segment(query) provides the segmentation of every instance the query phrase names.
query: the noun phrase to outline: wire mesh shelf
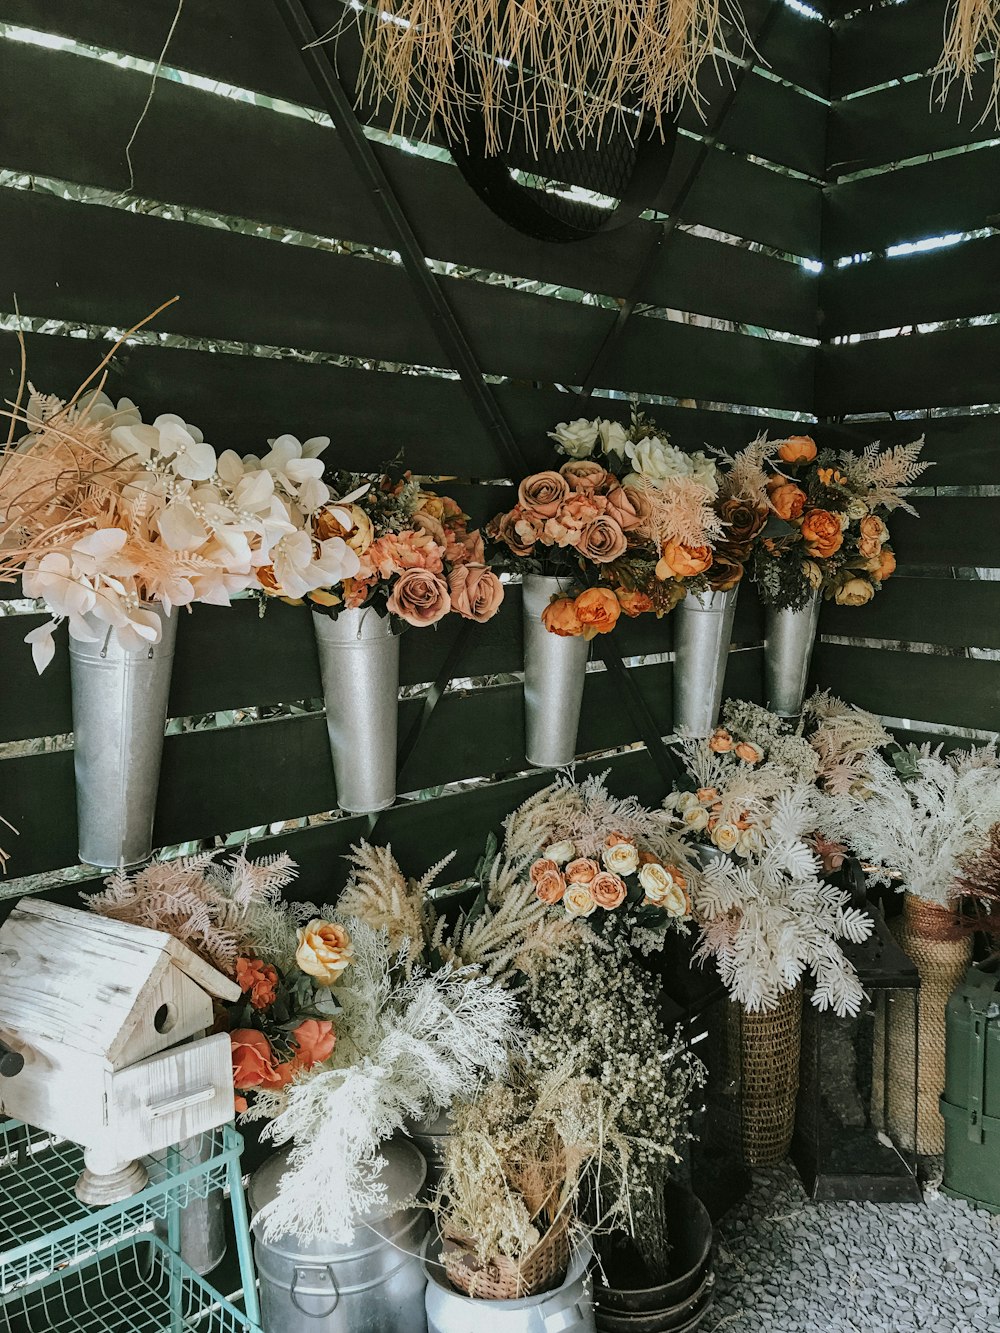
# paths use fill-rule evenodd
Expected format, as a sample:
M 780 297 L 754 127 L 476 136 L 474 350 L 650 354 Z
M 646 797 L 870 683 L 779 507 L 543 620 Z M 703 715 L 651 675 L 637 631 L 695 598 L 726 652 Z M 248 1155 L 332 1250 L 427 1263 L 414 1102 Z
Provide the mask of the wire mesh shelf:
M 169 1212 L 226 1186 L 228 1164 L 239 1158 L 243 1140 L 230 1123 L 145 1160 L 150 1183 L 131 1200 L 96 1209 L 79 1201 L 73 1188 L 83 1169 L 83 1149 L 16 1121 L 0 1122 L 0 1293 L 6 1293 L 43 1274 L 87 1256 L 166 1219 Z
M 73 1268 L 6 1298 L 0 1306 L 0 1332 L 5 1333 L 132 1333 L 252 1333 L 256 1326 L 231 1303 L 223 1298 L 155 1237 L 141 1235 L 111 1246 L 94 1262 Z

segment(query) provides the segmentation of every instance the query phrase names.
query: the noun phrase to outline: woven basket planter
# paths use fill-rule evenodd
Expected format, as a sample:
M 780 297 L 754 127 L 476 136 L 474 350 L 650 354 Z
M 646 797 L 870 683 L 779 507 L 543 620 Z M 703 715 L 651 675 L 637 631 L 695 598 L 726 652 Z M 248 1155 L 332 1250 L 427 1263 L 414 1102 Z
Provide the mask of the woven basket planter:
M 901 916 L 890 922 L 890 929 L 918 969 L 921 978 L 917 1043 L 919 1053 L 917 1070 L 913 1068 L 914 1040 L 912 1013 L 905 1007 L 889 1010 L 888 1133 L 905 1150 L 924 1155 L 943 1154 L 945 1126 L 938 1107 L 945 1080 L 946 1000 L 965 974 L 972 954 L 972 938 L 957 926 L 956 912 L 907 892 Z M 913 1141 L 914 1080 L 917 1100 L 916 1145 Z M 876 1068 L 882 1067 L 877 1048 Z M 876 1097 L 881 1098 L 881 1089 L 875 1088 Z M 876 1048 L 881 1036 L 876 1031 Z
M 443 1260 L 447 1275 L 453 1286 L 470 1297 L 486 1300 L 518 1300 L 555 1289 L 565 1278 L 569 1262 L 570 1252 L 568 1219 L 563 1217 L 543 1235 L 537 1245 L 518 1262 L 505 1257 L 483 1263 L 476 1259 L 473 1243 L 466 1238 L 444 1233 Z
M 741 1132 L 743 1160 L 747 1166 L 769 1166 L 781 1162 L 788 1153 L 794 1130 L 799 1077 L 802 1013 L 802 988 L 801 984 L 783 993 L 776 1007 L 767 1011 L 748 1013 L 735 1007 L 730 1057 L 735 1071 L 738 1067 L 741 1104 Z

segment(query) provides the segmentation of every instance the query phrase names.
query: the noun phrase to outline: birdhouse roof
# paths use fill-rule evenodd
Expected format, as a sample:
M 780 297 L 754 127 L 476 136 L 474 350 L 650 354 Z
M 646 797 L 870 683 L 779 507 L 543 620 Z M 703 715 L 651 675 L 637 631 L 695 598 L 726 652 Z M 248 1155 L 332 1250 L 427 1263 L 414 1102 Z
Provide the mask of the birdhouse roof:
M 0 929 L 0 1023 L 5 1029 L 41 1036 L 114 1059 L 119 1055 L 144 1011 L 144 999 L 172 966 L 211 996 L 232 1002 L 241 995 L 238 985 L 167 933 L 105 918 L 92 912 L 65 907 L 41 899 L 22 899 Z

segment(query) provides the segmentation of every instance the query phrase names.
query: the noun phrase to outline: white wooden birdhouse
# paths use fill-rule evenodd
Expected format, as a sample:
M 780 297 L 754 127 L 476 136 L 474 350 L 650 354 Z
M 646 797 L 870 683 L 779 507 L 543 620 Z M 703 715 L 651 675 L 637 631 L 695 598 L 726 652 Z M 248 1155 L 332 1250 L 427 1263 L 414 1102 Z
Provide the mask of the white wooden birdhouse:
M 25 1060 L 14 1076 L 0 1076 L 0 1111 L 84 1146 L 86 1168 L 76 1190 L 86 1202 L 105 1203 L 129 1196 L 145 1183 L 145 1172 L 136 1159 L 224 1123 L 234 1115 L 230 1044 L 226 1034 L 204 1036 L 213 1023 L 213 997 L 228 1001 L 239 999 L 239 986 L 168 934 L 31 898 L 24 898 L 0 928 L 0 1041 Z

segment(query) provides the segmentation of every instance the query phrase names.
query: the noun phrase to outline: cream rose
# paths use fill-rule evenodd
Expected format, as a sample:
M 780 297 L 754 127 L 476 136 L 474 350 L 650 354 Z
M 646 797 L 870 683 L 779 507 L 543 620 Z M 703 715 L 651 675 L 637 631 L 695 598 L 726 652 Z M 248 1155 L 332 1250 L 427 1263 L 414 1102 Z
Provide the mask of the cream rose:
M 688 902 L 683 886 L 677 882 L 669 870 L 659 864 L 650 863 L 640 868 L 639 881 L 645 892 L 646 901 L 665 910 L 670 916 L 685 916 L 688 911 Z
M 575 845 L 569 840 L 564 840 L 551 844 L 543 849 L 543 856 L 560 866 L 572 860 L 576 854 Z
M 732 852 L 738 845 L 740 840 L 741 832 L 735 825 L 727 823 L 719 823 L 712 833 L 712 842 L 723 852 Z
M 588 917 L 596 910 L 597 904 L 586 885 L 578 884 L 572 884 L 566 890 L 563 897 L 563 904 L 568 915 L 575 917 Z
M 349 934 L 343 926 L 316 918 L 297 930 L 298 945 L 294 959 L 300 970 L 315 978 L 324 986 L 332 986 L 353 960 L 353 950 Z
M 764 837 L 759 828 L 753 827 L 741 831 L 737 847 L 738 853 L 745 857 L 759 856 L 764 851 Z
M 625 876 L 635 873 L 639 865 L 639 854 L 635 846 L 627 842 L 620 842 L 604 849 L 602 853 L 602 862 L 606 870 L 616 875 Z
M 685 827 L 694 832 L 702 831 L 708 826 L 709 818 L 708 811 L 699 805 L 694 805 L 683 811 L 683 823 Z
M 554 431 L 548 433 L 548 437 L 556 442 L 557 451 L 573 459 L 580 459 L 588 457 L 592 454 L 598 440 L 601 436 L 601 423 L 596 420 L 589 420 L 585 418 L 578 418 L 571 422 L 561 422 L 557 424 Z
M 614 453 L 624 455 L 628 441 L 628 434 L 620 423 L 613 421 L 602 419 L 597 424 L 603 449 L 607 453 Z

